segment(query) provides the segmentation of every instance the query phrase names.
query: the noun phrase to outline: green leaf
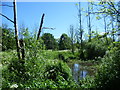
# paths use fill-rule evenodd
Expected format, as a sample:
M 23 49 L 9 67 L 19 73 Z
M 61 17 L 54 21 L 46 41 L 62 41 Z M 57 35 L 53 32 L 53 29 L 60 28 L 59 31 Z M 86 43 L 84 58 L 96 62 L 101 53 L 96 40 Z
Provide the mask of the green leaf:
M 74 4 L 77 5 L 78 5 L 78 3 Z
M 95 18 L 98 20 L 102 19 L 98 16 Z

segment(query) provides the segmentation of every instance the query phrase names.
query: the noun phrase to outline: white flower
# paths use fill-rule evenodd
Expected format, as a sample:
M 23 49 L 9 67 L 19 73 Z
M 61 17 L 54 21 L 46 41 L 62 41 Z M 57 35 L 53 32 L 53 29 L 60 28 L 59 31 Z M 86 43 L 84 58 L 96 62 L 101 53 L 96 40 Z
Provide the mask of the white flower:
M 16 84 L 14 84 L 9 87 L 11 88 L 17 88 L 19 86 Z

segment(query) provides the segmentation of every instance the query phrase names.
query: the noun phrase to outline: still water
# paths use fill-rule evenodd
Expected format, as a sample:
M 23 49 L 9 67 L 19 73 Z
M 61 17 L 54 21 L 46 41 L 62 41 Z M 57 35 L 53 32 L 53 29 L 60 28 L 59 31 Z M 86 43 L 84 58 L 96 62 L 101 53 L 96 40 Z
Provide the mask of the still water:
M 68 63 L 68 65 L 71 69 L 72 71 L 72 75 L 75 81 L 78 82 L 79 79 L 82 79 L 86 77 L 87 75 L 94 76 L 95 70 L 95 69 L 89 67 L 91 66 L 82 66 L 81 64 L 75 63 Z

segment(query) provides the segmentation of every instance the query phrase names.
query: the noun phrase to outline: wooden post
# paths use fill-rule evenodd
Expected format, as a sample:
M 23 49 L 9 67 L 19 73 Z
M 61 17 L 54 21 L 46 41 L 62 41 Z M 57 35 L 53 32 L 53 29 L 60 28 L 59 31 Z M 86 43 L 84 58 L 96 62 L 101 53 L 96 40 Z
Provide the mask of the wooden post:
M 37 39 L 38 41 L 42 28 L 43 20 L 45 15 L 44 12 L 41 19 L 40 27 L 38 32 Z
M 14 21 L 15 33 L 16 45 L 18 58 L 21 59 L 20 54 L 20 47 L 18 37 L 18 33 L 17 20 L 17 13 L 16 9 L 17 11 L 16 6 L 16 0 L 13 1 L 13 5 L 14 17 Z

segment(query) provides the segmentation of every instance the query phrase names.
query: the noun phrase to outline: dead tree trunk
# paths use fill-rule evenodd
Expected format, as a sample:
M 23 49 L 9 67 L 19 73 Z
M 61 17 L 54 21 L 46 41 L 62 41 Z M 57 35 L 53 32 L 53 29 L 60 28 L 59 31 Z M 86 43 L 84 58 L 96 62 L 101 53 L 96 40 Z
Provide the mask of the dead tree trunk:
M 43 13 L 41 20 L 40 26 L 37 37 L 37 40 L 39 40 L 39 37 L 42 29 L 43 21 L 45 14 Z
M 19 59 L 21 59 L 20 54 L 20 47 L 18 37 L 18 33 L 17 20 L 17 13 L 16 9 L 17 11 L 16 6 L 16 0 L 13 1 L 13 5 L 14 17 L 14 21 L 15 33 L 16 44 L 17 50 L 17 54 Z
M 83 47 L 83 41 L 82 36 L 83 38 L 83 34 L 82 23 L 81 25 L 82 21 L 81 8 L 81 2 L 79 2 L 79 23 L 80 35 L 80 51 L 79 49 L 80 53 L 80 58 L 83 59 L 84 58 Z
M 70 25 L 70 36 L 71 42 L 72 46 L 71 44 L 72 48 L 71 46 L 72 49 L 72 53 L 74 54 L 74 29 L 73 25 Z
M 90 14 L 90 2 L 88 2 L 88 23 L 89 33 L 88 31 L 89 35 L 89 42 L 91 42 L 91 23 L 90 19 L 91 21 Z
M 82 36 L 83 32 L 81 22 L 81 3 L 79 1 L 79 24 L 80 34 L 80 38 L 81 44 L 80 42 L 80 47 L 82 50 Z

